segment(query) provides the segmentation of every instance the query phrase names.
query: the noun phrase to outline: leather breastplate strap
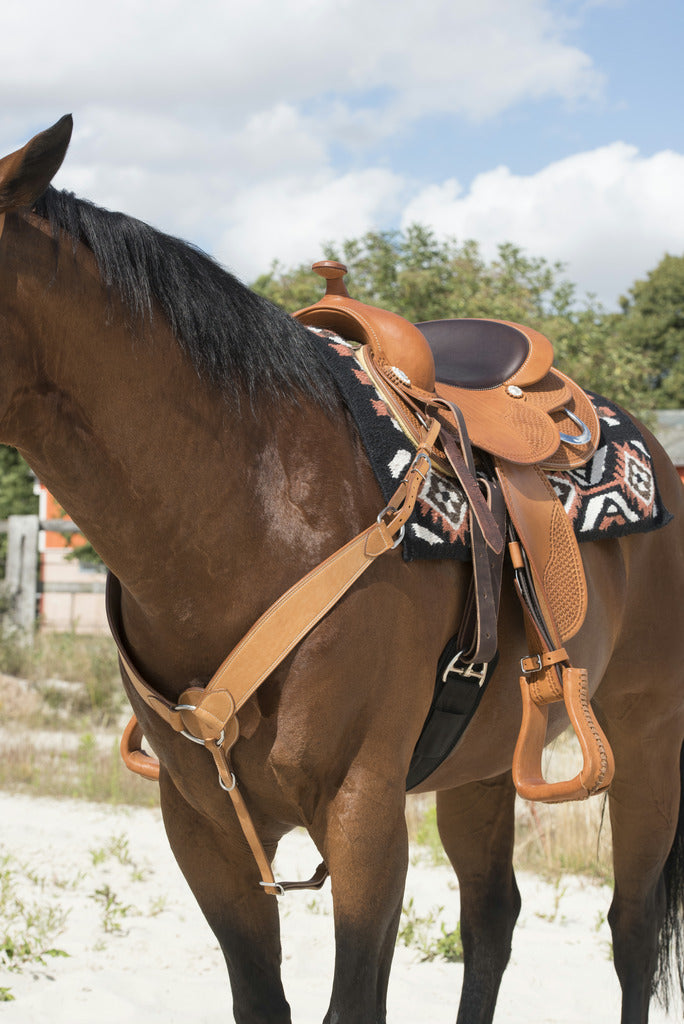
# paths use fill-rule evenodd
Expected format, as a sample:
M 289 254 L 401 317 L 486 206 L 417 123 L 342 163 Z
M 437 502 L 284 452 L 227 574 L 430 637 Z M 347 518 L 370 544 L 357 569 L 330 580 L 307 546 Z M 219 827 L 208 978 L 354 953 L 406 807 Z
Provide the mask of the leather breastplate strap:
M 238 788 L 230 763 L 230 750 L 239 737 L 238 711 L 262 683 L 378 557 L 400 544 L 405 525 L 411 514 L 429 468 L 428 453 L 442 427 L 437 420 L 432 420 L 404 480 L 372 525 L 305 576 L 267 610 L 225 659 L 206 687 L 192 687 L 183 692 L 175 705 L 147 683 L 134 665 L 126 649 L 121 619 L 120 584 L 112 575 L 108 578 L 107 607 L 110 626 L 119 651 L 120 662 L 127 677 L 142 700 L 172 728 L 189 739 L 206 747 L 215 761 L 221 785 L 230 795 L 243 830 L 262 875 L 261 885 L 268 894 L 279 895 L 291 888 L 320 888 L 328 874 L 325 865 L 320 865 L 310 883 L 281 883 L 274 880 L 270 864 Z M 121 751 L 128 766 L 149 778 L 158 777 L 158 763 L 139 749 L 128 748 Z M 134 719 L 124 735 L 124 741 L 142 740 Z

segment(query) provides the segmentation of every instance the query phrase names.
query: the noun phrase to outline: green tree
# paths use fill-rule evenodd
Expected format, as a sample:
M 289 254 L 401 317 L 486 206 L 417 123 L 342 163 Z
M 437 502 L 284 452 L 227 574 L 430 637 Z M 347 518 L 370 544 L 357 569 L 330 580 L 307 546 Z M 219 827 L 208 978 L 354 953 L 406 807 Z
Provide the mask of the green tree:
M 13 514 L 38 514 L 38 496 L 34 493 L 35 477 L 27 464 L 15 449 L 4 445 L 0 445 L 0 519 L 4 519 Z M 7 545 L 7 534 L 0 534 L 0 575 L 4 579 Z
M 14 448 L 4 445 L 0 445 L 0 519 L 5 519 L 11 514 L 38 514 L 38 496 L 34 493 L 35 487 L 35 478 L 32 472 L 24 460 Z
M 627 351 L 637 350 L 643 355 L 645 383 L 649 393 L 651 408 L 684 408 L 684 256 L 665 255 L 656 268 L 649 272 L 644 280 L 637 280 L 629 290 L 629 295 L 620 299 L 623 315 L 619 320 L 618 337 Z
M 592 295 L 578 302 L 575 285 L 564 277 L 563 265 L 528 255 L 511 243 L 500 245 L 495 259 L 486 262 L 476 241 L 438 240 L 430 229 L 416 224 L 404 231 L 371 232 L 361 237 L 323 246 L 324 258 L 341 260 L 348 268 L 348 289 L 355 299 L 395 311 L 413 322 L 456 317 L 479 317 L 509 320 L 534 327 L 549 337 L 555 348 L 557 365 L 580 383 L 639 411 L 646 407 L 645 358 L 639 347 L 619 341 L 617 331 L 618 314 L 608 314 Z M 254 289 L 292 312 L 319 299 L 323 291 L 323 282 L 305 264 L 287 270 L 276 264 L 253 284 Z

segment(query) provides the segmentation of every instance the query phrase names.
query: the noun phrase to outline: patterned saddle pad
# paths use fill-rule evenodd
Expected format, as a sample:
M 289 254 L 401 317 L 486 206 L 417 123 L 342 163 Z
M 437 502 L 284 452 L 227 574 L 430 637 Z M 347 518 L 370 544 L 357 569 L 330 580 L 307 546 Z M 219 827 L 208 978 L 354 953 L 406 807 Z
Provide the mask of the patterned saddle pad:
M 606 399 L 589 393 L 601 425 L 601 440 L 595 456 L 580 469 L 568 472 L 550 472 L 548 476 L 572 523 L 579 541 L 589 541 L 660 528 L 672 518 L 660 500 L 650 455 L 640 433 L 630 419 Z M 379 395 L 370 379 L 354 358 L 353 347 L 330 331 L 309 328 L 321 338 L 320 353 L 357 425 L 371 464 L 385 499 L 389 499 L 409 466 L 415 450 Z M 467 502 L 458 484 L 431 469 L 407 527 L 403 546 L 404 558 L 409 561 L 417 558 L 469 560 L 470 552 Z

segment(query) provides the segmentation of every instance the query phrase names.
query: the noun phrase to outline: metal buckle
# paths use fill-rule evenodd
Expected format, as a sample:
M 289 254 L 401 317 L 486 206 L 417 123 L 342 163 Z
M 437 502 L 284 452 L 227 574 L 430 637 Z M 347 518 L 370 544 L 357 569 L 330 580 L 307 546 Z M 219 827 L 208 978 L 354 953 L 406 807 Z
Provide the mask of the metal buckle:
M 585 444 L 591 440 L 591 430 L 582 420 L 565 407 L 563 411 L 576 426 L 582 428 L 582 434 L 575 436 L 569 435 L 559 430 L 561 440 L 565 443 L 578 446 Z
M 430 469 L 430 459 L 426 452 L 422 451 L 418 451 L 410 467 L 409 472 L 410 473 L 414 471 L 418 473 L 425 482 Z M 425 471 L 421 471 L 418 467 L 421 460 L 424 460 L 426 464 Z
M 464 678 L 477 680 L 478 687 L 482 688 L 488 671 L 489 663 L 472 663 L 458 667 L 457 663 L 463 654 L 464 650 L 460 650 L 451 660 L 442 674 L 442 682 L 447 682 L 447 676 L 452 672 Z
M 542 671 L 543 667 L 542 659 L 540 654 L 536 654 L 534 655 L 528 655 L 527 657 L 520 660 L 521 673 L 526 676 Z M 530 658 L 536 659 L 537 663 L 533 668 L 527 670 L 524 666 L 524 662 L 531 659 Z
M 285 896 L 285 890 L 282 885 L 282 884 L 274 880 L 273 882 L 265 882 L 261 881 L 259 885 L 264 888 L 275 888 L 277 896 Z
M 386 515 L 400 511 L 392 506 L 388 505 L 379 513 L 376 520 L 378 524 L 382 524 L 382 521 Z M 390 550 L 397 548 L 403 540 L 405 533 L 405 524 L 403 524 L 400 529 L 394 542 Z

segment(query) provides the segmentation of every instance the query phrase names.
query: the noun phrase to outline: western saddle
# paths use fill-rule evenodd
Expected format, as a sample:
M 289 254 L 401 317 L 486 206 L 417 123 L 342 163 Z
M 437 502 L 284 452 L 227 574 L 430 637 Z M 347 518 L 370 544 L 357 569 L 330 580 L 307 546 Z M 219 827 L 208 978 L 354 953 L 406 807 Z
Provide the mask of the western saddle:
M 262 682 L 379 556 L 397 546 L 430 468 L 459 480 L 469 502 L 473 579 L 450 670 L 483 680 L 496 657 L 498 609 L 505 534 L 526 628 L 529 655 L 521 660 L 522 725 L 514 756 L 513 775 L 518 792 L 527 799 L 551 802 L 582 799 L 608 788 L 615 767 L 610 747 L 591 709 L 586 669 L 572 666 L 564 645 L 579 631 L 587 612 L 587 583 L 574 531 L 544 471 L 573 469 L 586 463 L 596 451 L 600 435 L 597 416 L 585 393 L 553 365 L 553 346 L 540 332 L 508 321 L 477 319 L 435 321 L 413 325 L 401 317 L 350 298 L 343 280 L 347 268 L 335 261 L 321 261 L 312 268 L 328 283 L 322 300 L 294 314 L 303 325 L 333 331 L 355 346 L 355 356 L 418 451 L 408 472 L 377 521 L 306 576 L 270 607 L 228 656 L 205 688 L 190 687 L 174 706 L 142 678 L 127 653 L 120 618 L 118 581 L 110 577 L 107 603 L 112 631 L 119 647 L 122 668 L 143 700 L 175 730 L 207 748 L 214 758 L 222 787 L 229 793 L 260 870 L 265 892 L 278 895 L 291 888 L 320 887 L 327 874 L 322 864 L 310 883 L 277 883 L 230 769 L 230 751 L 240 734 L 240 711 Z M 583 755 L 583 767 L 573 779 L 551 783 L 543 778 L 542 761 L 550 704 L 563 701 Z M 159 764 L 142 749 L 142 732 L 133 717 L 122 739 L 122 756 L 131 769 L 150 778 L 158 778 Z

